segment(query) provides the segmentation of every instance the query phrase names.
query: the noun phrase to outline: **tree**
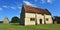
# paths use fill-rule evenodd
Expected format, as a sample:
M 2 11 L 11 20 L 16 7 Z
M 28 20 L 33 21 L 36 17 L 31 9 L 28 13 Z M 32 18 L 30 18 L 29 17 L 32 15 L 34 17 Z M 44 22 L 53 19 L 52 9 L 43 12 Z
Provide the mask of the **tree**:
M 12 16 L 11 23 L 18 23 L 19 22 L 19 18 L 15 16 L 13 18 Z

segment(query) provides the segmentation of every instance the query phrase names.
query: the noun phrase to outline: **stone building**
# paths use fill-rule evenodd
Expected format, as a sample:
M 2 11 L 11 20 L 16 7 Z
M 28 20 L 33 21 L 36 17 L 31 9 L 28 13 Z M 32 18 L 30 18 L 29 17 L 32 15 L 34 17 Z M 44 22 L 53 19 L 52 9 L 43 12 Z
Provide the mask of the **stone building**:
M 52 24 L 52 18 L 51 14 L 47 9 L 43 9 L 30 6 L 24 5 L 23 4 L 20 16 L 20 24 L 23 25 L 31 25 L 44 24 Z
M 54 16 L 53 19 L 53 24 L 60 24 L 60 16 Z
M 9 20 L 6 16 L 3 21 L 3 24 L 8 24 L 9 22 Z

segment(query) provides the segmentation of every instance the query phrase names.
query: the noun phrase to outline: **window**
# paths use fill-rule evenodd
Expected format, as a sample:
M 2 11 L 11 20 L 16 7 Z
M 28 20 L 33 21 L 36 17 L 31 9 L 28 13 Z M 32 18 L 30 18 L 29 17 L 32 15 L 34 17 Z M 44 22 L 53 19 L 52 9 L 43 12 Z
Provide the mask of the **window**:
M 46 18 L 46 22 L 47 21 L 50 19 Z
M 36 19 L 34 18 L 30 18 L 30 21 L 34 21 Z

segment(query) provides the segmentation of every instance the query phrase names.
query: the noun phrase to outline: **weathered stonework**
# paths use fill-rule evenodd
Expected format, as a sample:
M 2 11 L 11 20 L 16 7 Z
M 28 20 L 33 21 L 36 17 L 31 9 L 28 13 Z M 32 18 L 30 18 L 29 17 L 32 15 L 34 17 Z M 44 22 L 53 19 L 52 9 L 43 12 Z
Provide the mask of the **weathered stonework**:
M 46 24 L 52 24 L 52 18 L 51 15 L 42 15 L 42 14 L 36 14 L 36 17 L 35 17 L 35 14 L 34 13 L 25 13 L 25 25 L 35 25 L 35 21 L 30 21 L 30 18 L 36 18 L 37 19 L 37 24 L 40 24 L 40 19 L 42 19 L 42 24 L 44 24 L 44 20 L 45 20 L 45 22 Z M 50 19 L 47 21 L 46 18 Z M 44 17 L 45 16 L 45 17 Z M 44 19 L 45 18 L 45 19 Z
M 9 22 L 8 18 L 6 16 L 3 21 L 3 24 L 8 24 Z
M 21 13 L 20 17 L 21 15 L 20 20 L 20 24 L 25 25 L 30 25 L 43 24 L 52 24 L 52 17 L 50 12 L 44 9 L 40 9 L 29 6 L 23 6 L 22 9 Z M 33 21 L 31 21 L 31 18 L 33 18 Z

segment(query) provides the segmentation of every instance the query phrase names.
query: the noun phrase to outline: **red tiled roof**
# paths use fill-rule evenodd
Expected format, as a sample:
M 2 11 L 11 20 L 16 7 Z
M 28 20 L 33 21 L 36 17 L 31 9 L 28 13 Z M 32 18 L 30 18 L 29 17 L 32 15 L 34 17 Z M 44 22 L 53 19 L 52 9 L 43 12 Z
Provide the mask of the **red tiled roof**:
M 25 12 L 33 13 L 37 13 L 44 14 L 50 15 L 52 14 L 48 11 L 44 9 L 37 8 L 30 6 L 24 6 Z

